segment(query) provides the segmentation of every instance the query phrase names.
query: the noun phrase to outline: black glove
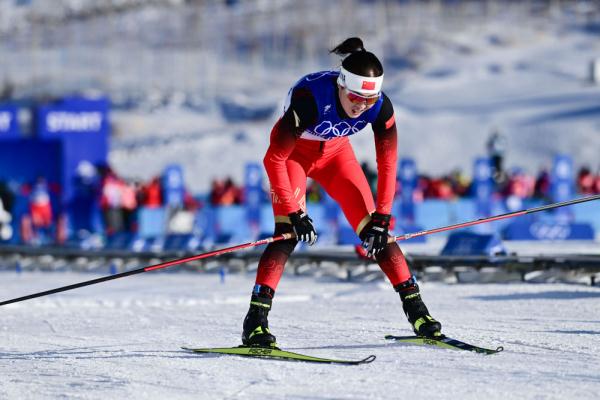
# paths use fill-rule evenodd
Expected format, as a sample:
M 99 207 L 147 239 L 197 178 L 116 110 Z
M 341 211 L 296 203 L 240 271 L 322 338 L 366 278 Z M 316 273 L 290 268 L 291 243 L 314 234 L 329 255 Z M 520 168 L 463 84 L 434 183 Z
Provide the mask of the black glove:
M 388 240 L 388 231 L 391 215 L 374 212 L 371 216 L 371 220 L 363 229 L 361 233 L 361 237 L 363 241 L 362 245 L 367 251 L 367 257 L 374 257 L 387 246 Z
M 289 215 L 296 238 L 299 241 L 307 242 L 309 245 L 313 245 L 317 239 L 317 235 L 312 223 L 312 219 L 302 210 L 297 211 L 289 214 Z

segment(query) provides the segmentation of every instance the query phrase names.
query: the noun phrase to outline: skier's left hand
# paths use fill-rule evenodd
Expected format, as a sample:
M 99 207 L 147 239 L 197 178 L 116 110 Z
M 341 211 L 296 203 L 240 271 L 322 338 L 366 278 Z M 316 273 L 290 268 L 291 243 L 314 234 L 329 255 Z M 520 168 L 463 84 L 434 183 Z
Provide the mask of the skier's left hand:
M 362 243 L 363 247 L 367 250 L 367 257 L 374 257 L 387 246 L 389 236 L 388 232 L 391 216 L 390 214 L 382 214 L 375 212 L 371 216 L 371 220 L 363 229 L 360 236 L 363 242 Z
M 312 219 L 308 216 L 306 212 L 302 210 L 297 211 L 289 214 L 292 226 L 297 240 L 300 241 L 305 242 L 312 246 L 316 242 L 317 238 L 317 234 L 315 229 L 312 223 Z

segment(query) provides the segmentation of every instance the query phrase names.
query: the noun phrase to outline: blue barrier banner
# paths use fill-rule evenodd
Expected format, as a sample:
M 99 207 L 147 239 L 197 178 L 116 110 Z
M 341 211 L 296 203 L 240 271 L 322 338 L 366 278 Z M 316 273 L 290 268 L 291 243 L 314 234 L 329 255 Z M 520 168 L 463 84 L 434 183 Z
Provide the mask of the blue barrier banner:
M 322 203 L 325 209 L 325 220 L 333 225 L 337 226 L 337 222 L 340 214 L 341 213 L 341 209 L 339 205 L 330 195 L 323 191 L 323 196 Z
M 469 232 L 456 232 L 449 236 L 446 244 L 442 250 L 440 255 L 458 256 L 481 255 L 493 256 L 496 255 L 503 255 L 507 254 L 506 250 L 499 237 L 493 234 L 480 234 Z
M 493 180 L 491 159 L 487 158 L 476 158 L 474 166 L 474 172 L 473 187 L 476 204 L 476 213 L 478 217 L 487 217 L 491 215 L 492 211 L 492 196 L 494 188 L 494 184 Z
M 401 185 L 399 218 L 402 223 L 411 224 L 415 222 L 415 215 L 414 192 L 418 183 L 418 177 L 416 164 L 413 158 L 402 158 L 400 162 L 398 174 Z
M 518 221 L 510 224 L 503 230 L 503 236 L 505 240 L 549 240 L 553 241 L 560 240 L 595 240 L 595 233 L 593 227 L 587 223 L 572 223 L 556 221 L 557 222 L 547 221 L 528 221 L 526 222 Z
M 165 230 L 167 214 L 165 208 L 151 208 L 141 207 L 138 211 L 138 233 L 139 237 L 144 238 L 158 237 L 164 234 Z
M 78 97 L 70 97 L 59 101 L 39 106 L 36 110 L 35 132 L 39 141 L 58 141 L 63 148 L 53 156 L 58 160 L 60 166 L 62 191 L 62 204 L 68 204 L 74 196 L 77 166 L 83 161 L 89 162 L 93 165 L 106 165 L 108 152 L 109 120 L 108 121 L 109 102 L 107 98 L 90 99 Z M 43 170 L 46 166 L 39 164 L 36 168 Z
M 562 155 L 557 155 L 554 160 L 551 176 L 551 186 L 552 202 L 560 202 L 570 200 L 574 195 L 574 187 L 575 181 L 574 174 L 573 161 L 570 156 Z
M 257 233 L 252 231 L 248 223 L 246 223 L 244 219 L 248 210 L 243 206 L 237 205 L 229 205 L 215 208 L 215 243 L 226 243 L 243 242 L 254 236 Z
M 42 141 L 31 139 L 20 139 L 5 142 L 0 145 L 0 180 L 9 181 L 15 181 L 20 184 L 27 183 L 31 184 L 42 174 L 48 182 L 55 183 L 61 183 L 61 163 L 58 155 L 61 153 L 60 141 Z
M 7 139 L 12 139 L 20 137 L 20 132 L 18 123 L 17 112 L 17 108 L 14 106 L 6 104 L 0 104 L 0 140 Z
M 106 135 L 109 129 L 108 112 L 109 108 L 109 104 L 108 100 L 104 98 L 96 99 L 90 99 L 71 97 L 57 102 L 41 106 L 37 110 L 37 130 L 36 132 L 39 137 L 56 137 L 68 135 L 87 134 Z
M 249 223 L 259 226 L 260 222 L 261 207 L 263 196 L 262 180 L 263 178 L 263 170 L 261 165 L 257 163 L 247 163 L 245 167 L 244 185 L 245 189 L 245 195 L 244 200 L 246 208 L 246 216 Z
M 553 202 L 560 202 L 572 199 L 575 195 L 575 173 L 573 165 L 573 161 L 571 157 L 566 155 L 557 155 L 554 159 L 553 165 L 550 178 L 551 187 L 550 189 L 551 197 Z M 571 220 L 573 214 L 571 209 L 567 207 L 563 207 L 555 210 L 556 215 L 566 221 Z
M 182 208 L 184 205 L 185 187 L 182 167 L 177 164 L 171 164 L 166 167 L 162 176 L 162 184 L 163 204 L 171 208 Z

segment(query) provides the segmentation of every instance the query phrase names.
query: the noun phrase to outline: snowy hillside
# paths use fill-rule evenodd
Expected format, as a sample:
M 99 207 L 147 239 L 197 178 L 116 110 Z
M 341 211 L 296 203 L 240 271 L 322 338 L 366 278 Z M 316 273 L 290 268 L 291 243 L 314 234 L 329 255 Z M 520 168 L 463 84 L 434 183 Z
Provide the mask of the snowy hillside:
M 394 102 L 400 135 L 400 156 L 413 156 L 422 172 L 439 175 L 458 167 L 470 174 L 474 156 L 485 155 L 485 142 L 492 129 L 497 129 L 508 138 L 507 165 L 523 167 L 531 174 L 550 164 L 556 152 L 574 156 L 576 169 L 587 164 L 593 171 L 599 167 L 596 154 L 600 143 L 600 87 L 589 83 L 590 62 L 600 56 L 600 8 L 595 1 L 431 1 L 313 0 L 291 1 L 270 0 L 211 2 L 172 0 L 113 0 L 99 3 L 89 0 L 0 0 L 0 84 L 10 88 L 16 98 L 57 96 L 74 90 L 108 93 L 114 102 L 111 162 L 120 174 L 133 178 L 147 179 L 161 172 L 165 165 L 176 161 L 184 165 L 188 184 L 194 192 L 207 192 L 211 178 L 231 175 L 241 182 L 244 162 L 262 160 L 269 132 L 279 112 L 260 122 L 232 123 L 223 119 L 217 102 L 244 94 L 248 105 L 279 104 L 279 110 L 290 85 L 307 72 L 338 67 L 340 60 L 327 51 L 346 37 L 358 35 L 364 39 L 366 47 L 380 56 L 385 68 L 384 90 Z M 353 137 L 359 158 L 374 163 L 373 138 L 367 132 Z
M 597 150 L 600 145 L 600 87 L 589 83 L 590 60 L 600 56 L 600 43 L 597 33 L 585 31 L 581 25 L 571 25 L 567 19 L 560 26 L 549 20 L 539 24 L 507 27 L 508 20 L 500 19 L 473 28 L 412 38 L 412 59 L 419 66 L 412 69 L 396 69 L 390 56 L 384 89 L 394 103 L 400 136 L 399 155 L 414 157 L 421 171 L 439 176 L 459 167 L 470 176 L 474 157 L 486 155 L 485 144 L 492 130 L 498 129 L 508 139 L 507 166 L 523 168 L 532 175 L 542 167 L 549 167 L 555 154 L 564 153 L 574 157 L 576 169 L 586 164 L 593 170 L 598 169 Z M 159 173 L 164 165 L 177 160 L 185 166 L 188 184 L 197 191 L 205 191 L 212 177 L 232 175 L 241 182 L 244 162 L 262 160 L 271 127 L 278 113 L 262 123 L 232 124 L 223 120 L 217 109 L 213 107 L 212 112 L 201 117 L 182 110 L 160 110 L 151 115 L 135 116 L 114 113 L 120 132 L 133 132 L 135 124 L 144 126 L 156 136 L 170 139 L 157 145 L 123 146 L 134 134 L 115 139 L 111 160 L 119 172 L 144 178 Z M 282 68 L 271 71 L 279 77 L 277 91 L 272 87 L 266 96 L 282 103 L 290 84 L 310 69 L 290 71 Z M 375 163 L 372 134 L 364 132 L 352 138 L 359 159 Z M 366 45 L 381 55 L 386 66 L 386 52 L 378 49 L 379 40 L 366 36 Z M 324 69 L 335 66 L 338 60 L 331 55 L 328 60 L 312 68 Z M 250 69 L 248 78 L 260 84 L 268 79 L 264 74 L 251 76 L 255 69 Z M 171 137 L 175 131 L 181 135 L 179 139 Z
M 596 342 L 600 329 L 597 312 L 600 293 L 597 288 L 558 284 L 494 284 L 482 285 L 423 283 L 424 297 L 433 315 L 443 322 L 445 333 L 482 346 L 506 348 L 502 353 L 493 356 L 389 343 L 382 336 L 391 333 L 410 335 L 397 294 L 384 282 L 364 284 L 285 276 L 276 297 L 269 323 L 281 346 L 293 351 L 328 357 L 355 358 L 374 354 L 378 358 L 371 364 L 359 366 L 338 366 L 193 355 L 180 350 L 180 346 L 231 346 L 239 344 L 242 320 L 247 310 L 253 275 L 230 275 L 222 285 L 217 274 L 152 273 L 3 307 L 0 322 L 3 338 L 0 348 L 0 397 L 4 399 L 115 399 L 120 398 L 143 399 L 434 399 L 596 399 L 600 389 L 600 351 Z M 20 275 L 2 272 L 3 299 L 94 278 L 91 274 L 25 273 Z

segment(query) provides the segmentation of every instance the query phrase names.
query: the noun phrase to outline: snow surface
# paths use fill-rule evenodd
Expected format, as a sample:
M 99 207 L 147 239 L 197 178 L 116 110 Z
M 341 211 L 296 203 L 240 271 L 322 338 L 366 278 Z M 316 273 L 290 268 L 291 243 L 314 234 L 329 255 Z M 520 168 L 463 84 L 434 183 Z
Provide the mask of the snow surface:
M 354 359 L 374 354 L 378 357 L 372 364 L 357 366 L 322 365 L 190 354 L 178 348 L 183 345 L 207 347 L 237 345 L 254 278 L 253 274 L 230 274 L 221 284 L 218 274 L 183 272 L 175 273 L 149 273 L 6 306 L 0 309 L 0 325 L 3 338 L 0 350 L 0 399 L 165 399 L 440 399 L 596 399 L 600 390 L 600 322 L 598 318 L 599 288 L 562 284 L 448 284 L 422 281 L 422 291 L 431 313 L 443 323 L 446 334 L 486 347 L 504 346 L 505 351 L 493 356 L 385 342 L 383 336 L 388 333 L 411 334 L 397 295 L 386 282 L 352 283 L 326 278 L 283 276 L 269 321 L 280 345 L 289 350 L 322 356 Z M 2 273 L 2 300 L 99 277 L 88 273 Z
M 439 176 L 459 167 L 469 174 L 474 157 L 484 155 L 488 133 L 497 128 L 508 137 L 507 166 L 523 166 L 530 174 L 549 164 L 559 151 L 574 156 L 576 167 L 586 164 L 597 169 L 600 140 L 599 88 L 588 81 L 590 60 L 600 56 L 598 33 L 586 30 L 585 21 L 565 15 L 537 17 L 520 9 L 455 21 L 435 18 L 417 2 L 345 2 L 341 18 L 335 1 L 322 13 L 323 2 L 257 2 L 269 8 L 282 4 L 276 19 L 267 11 L 250 20 L 254 26 L 240 23 L 250 16 L 241 9 L 233 13 L 197 11 L 199 37 L 206 39 L 202 50 L 146 48 L 126 32 L 146 25 L 154 32 L 165 14 L 164 38 L 187 36 L 187 9 L 165 13 L 160 7 L 128 12 L 109 24 L 105 18 L 56 27 L 55 37 L 68 37 L 70 44 L 46 46 L 44 29 L 31 33 L 41 44 L 32 50 L 25 11 L 0 0 L 0 32 L 11 32 L 3 38 L 3 78 L 12 77 L 20 88 L 73 87 L 73 81 L 104 81 L 113 92 L 160 89 L 199 95 L 204 112 L 169 104 L 161 108 L 114 112 L 110 161 L 118 172 L 128 178 L 150 179 L 173 161 L 183 164 L 189 189 L 205 193 L 214 177 L 232 176 L 241 183 L 246 162 L 262 160 L 276 115 L 265 121 L 231 125 L 217 112 L 216 96 L 247 89 L 248 83 L 268 88 L 260 96 L 281 104 L 290 85 L 304 73 L 335 67 L 340 61 L 323 50 L 349 36 L 360 35 L 368 48 L 382 57 L 386 71 L 385 91 L 394 103 L 400 136 L 399 155 L 415 157 L 419 170 Z M 283 277 L 269 322 L 282 348 L 320 356 L 356 359 L 376 354 L 373 364 L 349 367 L 196 355 L 180 351 L 180 346 L 229 346 L 238 345 L 254 274 L 230 274 L 222 284 L 217 274 L 154 272 L 0 307 L 0 399 L 266 399 L 597 399 L 600 392 L 600 292 L 597 287 L 563 284 L 452 284 L 422 281 L 423 294 L 431 313 L 443 323 L 445 334 L 486 347 L 504 346 L 505 352 L 491 356 L 385 342 L 385 333 L 411 334 L 397 295 L 386 282 L 350 283 L 327 277 Z M 314 32 L 306 37 L 309 57 L 269 68 L 260 59 L 227 58 L 230 36 L 256 38 L 274 29 L 281 32 Z M 3 300 L 99 277 L 90 273 L 0 272 Z M 367 131 L 352 138 L 358 159 L 376 162 L 372 136 Z M 597 246 L 569 243 L 569 253 L 597 253 Z M 373 24 L 361 24 L 368 9 L 380 12 L 384 17 L 368 18 Z M 50 18 L 62 10 L 52 2 L 43 2 Z M 510 244 L 521 254 L 534 251 L 528 243 Z M 158 36 L 139 29 L 139 35 L 153 44 Z M 442 242 L 433 240 L 416 249 L 438 249 Z M 394 68 L 396 61 L 413 61 L 414 68 Z M 298 3 L 305 13 L 289 13 L 285 7 Z M 415 7 L 394 7 L 395 3 L 414 3 Z M 97 4 L 81 0 L 68 4 Z M 355 3 L 363 5 L 352 15 Z M 125 39 L 111 41 L 111 34 Z M 509 2 L 512 8 L 525 2 Z M 276 23 L 262 24 L 264 17 Z

